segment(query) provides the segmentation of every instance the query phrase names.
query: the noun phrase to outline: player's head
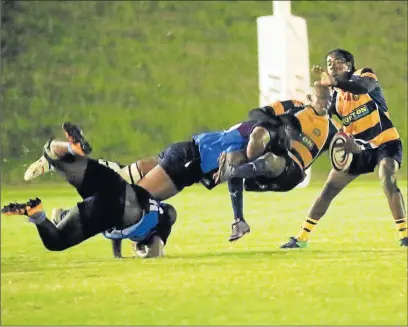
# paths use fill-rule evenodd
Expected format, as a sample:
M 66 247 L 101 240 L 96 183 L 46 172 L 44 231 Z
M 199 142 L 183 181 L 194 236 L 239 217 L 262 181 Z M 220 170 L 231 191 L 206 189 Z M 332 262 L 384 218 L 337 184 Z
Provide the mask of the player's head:
M 309 93 L 306 98 L 305 104 L 314 108 L 315 111 L 319 114 L 326 114 L 331 102 L 331 96 L 330 92 L 329 87 L 325 86 L 321 86 L 319 83 L 315 83 L 313 87 L 311 88 Z
M 347 78 L 355 71 L 355 67 L 354 56 L 349 52 L 343 49 L 334 49 L 327 54 L 326 62 L 327 66 L 327 70 L 330 75 L 336 78 L 342 79 L 343 78 Z

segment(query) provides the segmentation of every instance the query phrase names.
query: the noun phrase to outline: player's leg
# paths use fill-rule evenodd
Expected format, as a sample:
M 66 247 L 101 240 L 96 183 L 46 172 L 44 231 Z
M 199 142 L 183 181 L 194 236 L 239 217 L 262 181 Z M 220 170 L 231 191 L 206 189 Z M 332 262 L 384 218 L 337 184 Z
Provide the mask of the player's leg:
M 157 165 L 149 172 L 139 181 L 138 185 L 144 188 L 156 199 L 161 200 L 159 201 L 165 200 L 177 194 L 179 191 L 173 181 L 164 168 L 159 165 Z
M 399 238 L 402 246 L 408 246 L 407 222 L 405 206 L 403 197 L 400 190 L 397 185 L 397 175 L 399 168 L 399 164 L 394 158 L 390 157 L 384 157 L 379 163 L 379 176 L 383 189 L 388 201 L 390 209 L 394 218 L 398 232 Z
M 216 184 L 228 180 L 228 188 L 230 196 L 234 217 L 231 227 L 231 234 L 229 238 L 230 242 L 237 240 L 246 234 L 250 232 L 250 227 L 245 220 L 243 210 L 243 179 L 239 177 L 235 178 L 231 178 L 231 175 L 237 166 L 243 165 L 246 161 L 245 149 L 244 151 L 240 151 L 226 152 L 222 153 L 219 159 L 219 170 L 212 176 Z
M 17 204 L 13 204 L 6 206 L 2 209 L 2 213 L 6 215 L 26 215 L 29 217 L 29 221 L 35 224 L 39 235 L 45 247 L 51 251 L 61 251 L 76 245 L 104 230 L 99 228 L 98 220 L 93 221 L 89 221 L 89 216 L 82 216 L 79 207 L 77 206 L 69 210 L 61 222 L 57 226 L 48 219 L 43 209 L 41 201 L 37 198 L 26 203 Z
M 221 183 L 231 178 L 254 178 L 260 176 L 275 177 L 281 174 L 285 168 L 286 162 L 284 156 L 280 156 L 280 151 L 286 152 L 281 145 L 286 144 L 287 139 L 286 135 L 282 136 L 282 133 L 279 133 L 279 127 L 263 121 L 262 125 L 256 126 L 250 135 L 249 141 L 246 150 L 246 160 L 239 162 L 239 164 L 229 162 L 228 157 L 232 154 L 223 153 L 220 158 L 219 170 L 214 176 L 217 182 Z M 266 153 L 265 152 L 268 148 L 272 148 L 274 150 Z M 237 154 L 241 153 L 237 151 Z
M 158 164 L 151 170 L 139 181 L 138 185 L 145 189 L 157 200 L 162 201 L 174 196 L 186 187 L 198 182 L 203 175 L 200 166 L 200 155 L 197 146 L 192 142 L 179 142 L 169 146 L 158 155 Z
M 291 237 L 289 242 L 280 247 L 283 248 L 298 248 L 307 246 L 308 238 L 310 233 L 327 211 L 333 199 L 350 183 L 359 175 L 353 175 L 332 169 L 328 177 L 321 193 L 314 203 L 297 236 L 295 237 Z
M 91 152 L 92 148 L 85 139 L 82 130 L 76 125 L 66 122 L 65 122 L 62 127 L 68 142 L 64 141 L 57 141 L 55 140 L 48 142 L 47 150 L 43 150 L 49 152 L 47 156 L 44 155 L 39 159 L 29 166 L 25 173 L 24 178 L 26 180 L 31 180 L 54 169 L 49 159 L 52 158 L 56 159 L 63 156 L 67 153 L 83 156 Z
M 250 232 L 250 227 L 245 220 L 243 210 L 243 178 L 232 178 L 228 180 L 228 188 L 230 196 L 232 206 L 233 210 L 234 218 L 231 228 L 231 234 L 229 238 L 230 242 L 238 240 L 246 234 Z
M 71 180 L 72 184 L 78 188 L 86 188 L 90 182 L 100 186 L 93 190 L 94 195 L 81 202 L 75 207 L 66 212 L 62 220 L 56 225 L 48 220 L 43 210 L 40 201 L 26 204 L 23 212 L 16 210 L 12 207 L 2 211 L 3 213 L 16 214 L 26 214 L 36 226 L 40 237 L 46 248 L 52 251 L 61 251 L 78 244 L 95 235 L 114 227 L 122 229 L 136 224 L 142 216 L 144 210 L 149 210 L 149 201 L 150 195 L 140 187 L 128 185 L 123 179 L 110 169 L 93 160 L 82 157 L 75 157 L 72 164 L 86 160 L 88 163 L 80 185 L 77 180 L 68 175 L 67 178 Z M 65 164 L 62 171 L 66 174 L 70 171 Z
M 158 164 L 158 156 L 141 159 L 129 165 L 120 168 L 117 172 L 126 182 L 133 185 L 137 185 L 142 178 L 149 172 Z
M 273 178 L 279 176 L 284 172 L 286 165 L 286 158 L 277 156 L 272 153 L 266 153 L 254 161 L 253 162 L 244 164 L 237 167 L 232 167 L 228 182 L 228 186 L 234 213 L 234 221 L 232 225 L 232 232 L 228 241 L 233 241 L 237 240 L 250 231 L 250 227 L 243 217 L 243 179 L 252 179 L 261 176 L 269 178 Z M 220 166 L 220 170 L 224 168 Z
M 64 124 L 64 130 L 69 142 L 48 142 L 44 148 L 44 156 L 78 191 L 84 198 L 92 196 L 69 211 L 57 226 L 51 223 L 46 217 L 44 211 L 28 214 L 36 225 L 40 236 L 45 246 L 51 250 L 63 250 L 79 243 L 94 235 L 112 227 L 116 227 L 121 224 L 125 227 L 135 223 L 142 213 L 142 209 L 137 200 L 131 215 L 126 215 L 124 211 L 124 204 L 129 194 L 136 196 L 133 190 L 129 191 L 130 186 L 112 170 L 92 159 L 84 157 L 87 143 L 75 125 Z

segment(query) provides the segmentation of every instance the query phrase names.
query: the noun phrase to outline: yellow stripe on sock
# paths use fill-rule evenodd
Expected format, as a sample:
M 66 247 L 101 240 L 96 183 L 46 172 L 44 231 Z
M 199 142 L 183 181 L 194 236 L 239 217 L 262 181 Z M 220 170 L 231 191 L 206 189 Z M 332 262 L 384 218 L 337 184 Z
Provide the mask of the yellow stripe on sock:
M 407 237 L 408 237 L 407 221 L 406 218 L 402 218 L 395 221 L 397 230 L 398 230 L 399 238 L 401 239 Z
M 300 241 L 307 241 L 308 239 L 309 234 L 316 225 L 318 222 L 319 221 L 312 218 L 308 217 L 307 217 L 305 221 L 302 224 L 301 230 L 299 232 L 296 238 Z

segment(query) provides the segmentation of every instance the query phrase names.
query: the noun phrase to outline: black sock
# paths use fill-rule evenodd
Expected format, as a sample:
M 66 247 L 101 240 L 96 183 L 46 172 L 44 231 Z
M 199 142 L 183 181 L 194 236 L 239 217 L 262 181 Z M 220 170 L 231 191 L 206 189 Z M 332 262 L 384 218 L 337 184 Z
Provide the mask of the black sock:
M 254 161 L 244 164 L 240 166 L 236 167 L 230 177 L 243 179 L 246 178 L 254 178 L 259 176 L 263 176 L 267 175 L 268 171 L 266 167 L 265 160 L 263 159 L 258 159 Z
M 233 178 L 228 181 L 228 187 L 230 195 L 232 206 L 233 208 L 234 218 L 237 219 L 239 218 L 240 220 L 245 221 L 244 219 L 243 208 L 243 180 L 240 178 Z

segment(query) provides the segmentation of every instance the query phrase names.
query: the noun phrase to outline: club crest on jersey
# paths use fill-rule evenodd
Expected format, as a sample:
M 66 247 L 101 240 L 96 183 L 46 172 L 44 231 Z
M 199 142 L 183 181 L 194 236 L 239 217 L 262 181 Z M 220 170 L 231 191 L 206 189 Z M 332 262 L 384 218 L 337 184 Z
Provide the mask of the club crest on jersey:
M 313 130 L 313 134 L 316 136 L 320 136 L 321 134 L 320 130 L 316 128 L 314 129 Z
M 344 126 L 348 126 L 349 125 L 353 122 L 358 120 L 370 114 L 370 112 L 369 108 L 365 105 L 361 106 L 352 111 L 351 113 L 346 116 L 342 118 L 342 122 Z
M 360 96 L 361 95 L 353 94 L 353 96 L 352 96 L 355 101 L 359 100 Z

